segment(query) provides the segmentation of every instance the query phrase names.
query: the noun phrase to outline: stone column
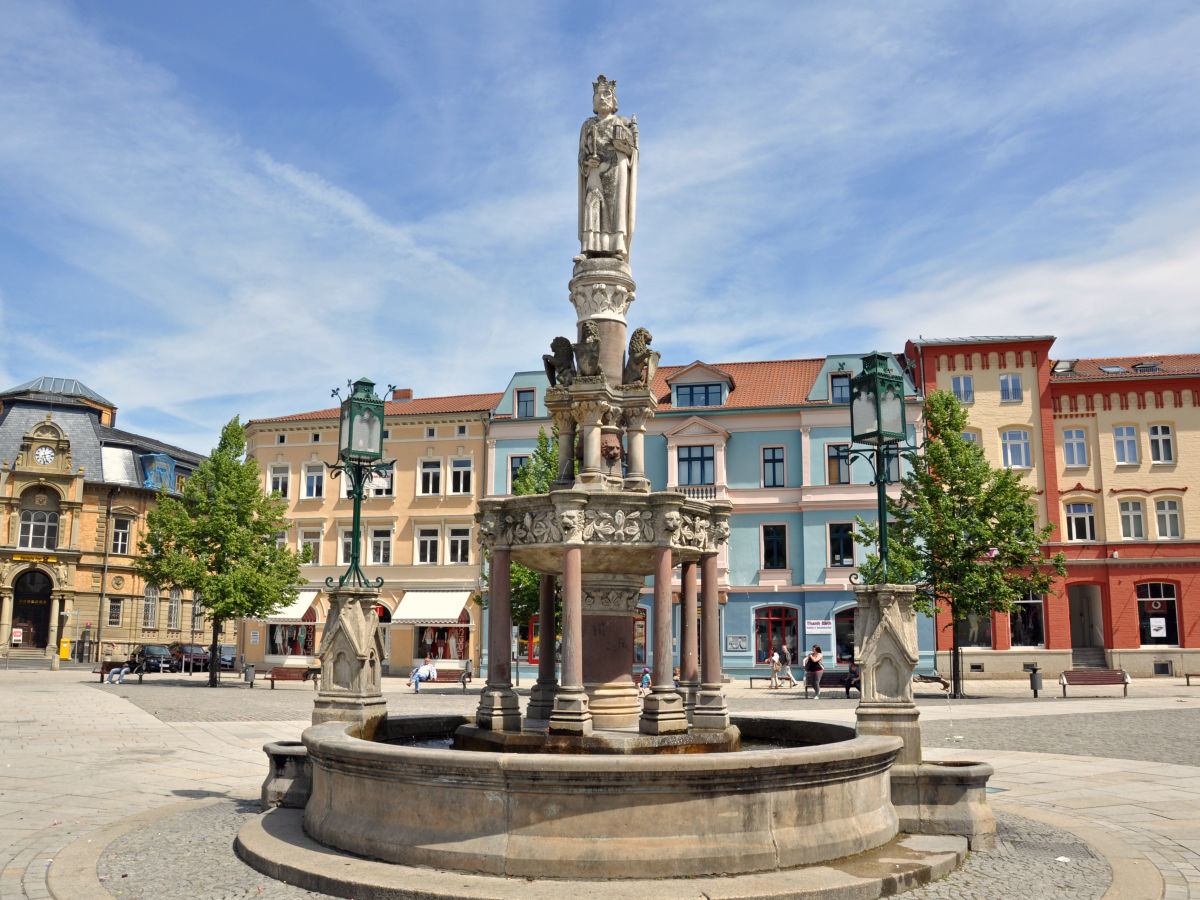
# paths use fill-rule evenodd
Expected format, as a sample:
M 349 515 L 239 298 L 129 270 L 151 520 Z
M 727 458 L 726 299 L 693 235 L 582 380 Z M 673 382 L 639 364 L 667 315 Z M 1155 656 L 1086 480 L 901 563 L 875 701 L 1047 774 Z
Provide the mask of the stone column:
M 549 723 L 549 732 L 559 734 L 586 735 L 591 733 L 593 726 L 588 697 L 583 684 L 582 601 L 582 547 L 576 544 L 569 544 L 564 548 L 562 585 L 563 597 L 563 627 L 561 677 L 562 683 L 556 695 Z
M 51 670 L 58 670 L 60 666 L 58 655 L 57 637 L 59 632 L 59 614 L 61 607 L 61 598 L 59 594 L 51 593 L 50 615 L 48 624 L 47 645 L 45 655 L 51 659 Z
M 545 402 L 558 430 L 558 474 L 551 486 L 552 490 L 574 487 L 575 475 L 576 421 L 570 407 L 570 395 L 564 390 L 550 389 L 557 392 L 553 397 L 548 390 Z M 559 399 L 559 394 L 564 395 L 563 399 Z
M 688 722 L 682 699 L 675 689 L 672 676 L 673 656 L 671 643 L 672 631 L 671 551 L 669 547 L 656 547 L 654 562 L 654 621 L 652 655 L 652 679 L 651 692 L 645 699 L 639 728 L 642 733 L 659 734 L 687 732 Z
M 581 426 L 583 451 L 583 460 L 577 481 L 580 486 L 598 486 L 603 484 L 602 459 L 601 455 L 602 437 L 601 429 L 603 416 L 607 409 L 607 404 L 599 401 L 585 400 L 577 404 L 575 408 Z
M 517 696 L 513 689 L 511 679 L 512 622 L 511 613 L 511 549 L 498 547 L 492 552 L 489 607 L 488 675 L 486 684 L 481 694 L 477 712 L 477 726 L 481 729 L 497 731 L 520 731 L 521 718 Z
M 13 595 L 11 591 L 0 592 L 0 646 L 8 648 L 11 631 L 13 608 Z
M 645 423 L 652 413 L 648 408 L 626 408 L 624 415 L 626 426 L 627 454 L 626 465 L 627 472 L 623 485 L 625 490 L 646 492 L 650 490 L 650 483 L 645 474 L 645 455 L 644 451 Z
M 693 727 L 699 730 L 712 730 L 723 731 L 730 726 L 729 713 L 722 685 L 722 675 L 719 631 L 718 560 L 716 553 L 709 553 L 701 557 L 701 586 L 702 594 L 701 637 L 703 645 L 701 683 L 697 696 L 693 716 Z
M 641 712 L 637 686 L 632 674 L 633 648 L 633 619 L 645 580 L 644 575 L 624 575 L 590 572 L 583 577 L 583 634 L 587 651 L 584 658 L 584 684 L 588 694 L 593 723 L 596 728 L 619 728 L 637 726 Z
M 359 725 L 359 736 L 370 741 L 385 723 L 387 708 L 381 692 L 381 668 L 383 649 L 376 608 L 379 597 L 379 589 L 367 587 L 342 587 L 328 590 L 330 610 L 326 621 L 318 654 L 322 663 L 312 720 L 314 725 L 337 720 Z
M 542 573 L 539 586 L 539 638 L 538 649 L 539 659 L 537 680 L 531 690 L 526 712 L 526 720 L 546 720 L 550 718 L 557 689 L 555 649 L 556 632 L 555 627 L 555 575 Z
M 681 594 L 680 665 L 680 682 L 679 691 L 683 699 L 688 719 L 692 721 L 696 698 L 700 685 L 698 629 L 697 565 L 695 561 L 684 561 L 681 566 Z
M 862 668 L 862 688 L 860 702 L 856 712 L 859 734 L 881 734 L 901 737 L 905 744 L 896 760 L 896 765 L 918 765 L 921 761 L 921 741 L 918 710 L 913 699 L 912 675 L 919 658 L 918 653 L 916 618 L 913 608 L 915 589 L 913 585 L 879 584 L 853 587 L 859 601 L 855 611 L 855 658 Z

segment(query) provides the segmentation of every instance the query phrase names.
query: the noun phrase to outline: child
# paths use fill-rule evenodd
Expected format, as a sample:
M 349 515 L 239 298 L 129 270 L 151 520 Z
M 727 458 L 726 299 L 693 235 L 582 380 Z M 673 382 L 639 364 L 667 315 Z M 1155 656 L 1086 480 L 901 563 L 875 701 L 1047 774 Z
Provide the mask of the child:
M 638 691 L 639 697 L 642 697 L 648 694 L 650 690 L 651 680 L 650 670 L 644 667 L 642 676 L 639 684 Z

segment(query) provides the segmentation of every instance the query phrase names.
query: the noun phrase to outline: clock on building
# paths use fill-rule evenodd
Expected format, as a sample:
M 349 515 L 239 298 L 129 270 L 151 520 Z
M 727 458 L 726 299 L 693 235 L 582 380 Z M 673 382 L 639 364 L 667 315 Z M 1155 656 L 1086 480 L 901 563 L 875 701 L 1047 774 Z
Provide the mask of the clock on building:
M 54 460 L 56 455 L 54 449 L 44 445 L 37 448 L 34 454 L 34 458 L 37 463 L 43 465 L 50 465 Z

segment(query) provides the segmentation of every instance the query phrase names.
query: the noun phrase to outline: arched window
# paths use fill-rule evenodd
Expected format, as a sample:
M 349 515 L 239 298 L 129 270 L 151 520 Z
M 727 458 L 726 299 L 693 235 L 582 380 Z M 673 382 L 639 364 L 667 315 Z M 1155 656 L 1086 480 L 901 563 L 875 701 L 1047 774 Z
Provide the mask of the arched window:
M 168 615 L 168 630 L 178 630 L 180 626 L 182 602 L 182 592 L 177 588 L 172 587 L 169 592 Z
M 192 618 L 191 630 L 194 632 L 199 632 L 203 631 L 204 621 L 204 609 L 201 597 L 198 593 L 193 595 Z
M 797 611 L 790 607 L 775 606 L 759 608 L 756 612 L 755 621 L 755 636 L 756 640 L 755 657 L 756 662 L 763 663 L 769 661 L 772 653 L 778 650 L 780 646 L 786 643 L 795 658 L 798 638 L 798 618 Z
M 159 593 L 158 588 L 153 586 L 147 585 L 144 591 L 142 625 L 142 629 L 153 629 L 157 628 L 157 620 Z
M 51 550 L 57 547 L 59 513 L 29 509 L 21 511 L 19 544 L 20 548 Z

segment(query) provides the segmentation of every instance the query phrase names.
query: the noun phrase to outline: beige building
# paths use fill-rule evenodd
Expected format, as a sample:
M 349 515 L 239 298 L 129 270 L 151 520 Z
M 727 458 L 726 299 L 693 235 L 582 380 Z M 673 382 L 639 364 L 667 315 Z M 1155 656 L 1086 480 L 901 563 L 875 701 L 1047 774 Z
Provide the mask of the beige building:
M 397 390 L 385 405 L 384 460 L 391 463 L 387 475 L 376 478 L 362 504 L 361 565 L 369 578 L 383 578 L 379 610 L 390 672 L 407 672 L 425 656 L 435 657 L 441 669 L 461 669 L 471 660 L 478 669 L 482 617 L 478 597 L 483 569 L 475 539 L 476 502 L 489 475 L 485 451 L 489 418 L 500 394 L 480 394 L 414 399 L 408 390 Z M 246 428 L 248 453 L 259 462 L 264 490 L 278 492 L 287 502 L 288 529 L 279 538 L 295 550 L 310 549 L 312 559 L 303 569 L 308 581 L 295 604 L 264 621 L 249 621 L 240 629 L 238 652 L 246 662 L 267 666 L 315 663 L 328 606 L 325 581 L 344 574 L 350 562 L 353 508 L 344 477 L 335 477 L 327 465 L 337 459 L 338 408 L 249 421 Z

